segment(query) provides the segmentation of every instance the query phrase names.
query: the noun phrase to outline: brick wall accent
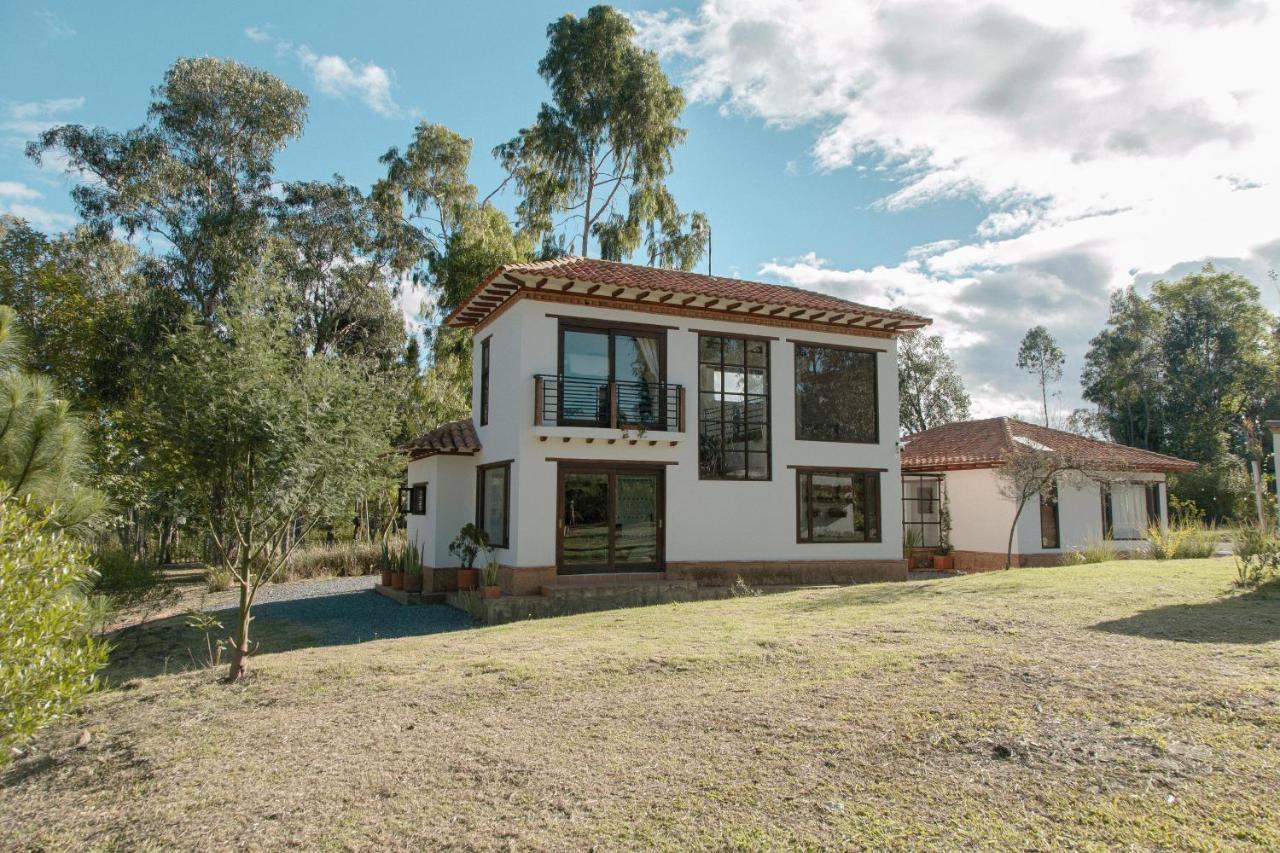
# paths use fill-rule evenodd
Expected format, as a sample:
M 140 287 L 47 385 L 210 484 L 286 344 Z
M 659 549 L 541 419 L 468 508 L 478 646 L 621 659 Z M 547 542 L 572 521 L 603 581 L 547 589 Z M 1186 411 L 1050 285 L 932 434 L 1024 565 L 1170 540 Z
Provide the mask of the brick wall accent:
M 556 566 L 520 567 L 500 566 L 499 572 L 500 578 L 500 584 L 503 595 L 512 596 L 520 596 L 539 595 L 543 584 L 554 581 L 556 577 Z
M 975 572 L 997 571 L 1005 568 L 1005 552 L 986 552 L 957 550 L 953 552 L 955 559 L 955 568 L 960 571 Z M 1011 562 L 1013 567 L 1018 568 L 1058 566 L 1062 563 L 1063 554 L 1013 554 Z
M 907 560 L 858 560 L 814 561 L 690 561 L 668 562 L 666 569 L 667 577 L 672 580 L 695 580 L 699 586 L 732 586 L 740 576 L 745 583 L 753 586 L 831 584 L 907 580 Z

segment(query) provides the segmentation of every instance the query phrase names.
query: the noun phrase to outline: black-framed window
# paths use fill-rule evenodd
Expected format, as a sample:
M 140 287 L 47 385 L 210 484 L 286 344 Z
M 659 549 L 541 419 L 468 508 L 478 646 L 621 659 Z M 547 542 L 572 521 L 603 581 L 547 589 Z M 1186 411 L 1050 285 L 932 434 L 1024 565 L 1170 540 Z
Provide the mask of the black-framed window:
M 880 473 L 872 471 L 797 470 L 797 541 L 806 543 L 851 542 L 877 543 L 881 541 Z
M 410 514 L 422 515 L 426 514 L 427 487 L 427 482 L 412 485 L 409 490 L 408 510 Z
M 486 338 L 481 343 L 480 372 L 480 390 L 479 413 L 481 426 L 487 425 L 489 417 L 489 382 L 490 360 L 490 339 Z
M 877 368 L 877 355 L 875 351 L 825 345 L 795 343 L 795 354 L 796 438 L 802 440 L 860 443 L 879 443 Z
M 903 474 L 902 479 L 903 526 L 905 535 L 907 531 L 914 531 L 914 542 L 921 547 L 933 548 L 941 545 L 941 504 L 944 479 L 940 474 Z
M 701 479 L 766 480 L 771 479 L 771 414 L 769 371 L 769 341 L 756 339 L 702 334 L 699 338 L 699 385 L 698 408 L 699 438 L 699 474 Z
M 476 525 L 488 535 L 490 546 L 496 548 L 509 548 L 510 475 L 511 465 L 509 461 L 478 467 L 477 475 Z
M 1039 504 L 1041 543 L 1042 548 L 1056 549 L 1061 547 L 1060 540 L 1060 522 L 1058 492 L 1056 483 L 1052 483 L 1039 495 Z
M 399 487 L 398 502 L 398 513 L 403 515 L 410 512 L 412 487 L 406 485 Z
M 557 390 L 560 425 L 597 426 L 622 425 L 664 430 L 668 414 L 675 414 L 666 394 L 666 329 L 659 327 L 573 318 L 560 320 Z
M 1162 523 L 1160 488 L 1159 482 L 1150 482 L 1145 485 L 1145 493 L 1148 527 L 1161 527 Z

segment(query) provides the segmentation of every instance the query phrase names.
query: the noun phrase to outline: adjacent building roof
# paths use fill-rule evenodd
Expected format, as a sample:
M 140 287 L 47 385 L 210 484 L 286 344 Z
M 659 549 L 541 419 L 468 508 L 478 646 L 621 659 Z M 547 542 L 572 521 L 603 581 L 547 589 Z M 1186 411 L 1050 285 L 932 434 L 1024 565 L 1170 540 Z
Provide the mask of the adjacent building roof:
M 446 423 L 415 438 L 400 447 L 409 454 L 411 459 L 419 459 L 439 454 L 464 455 L 472 455 L 480 450 L 481 446 L 471 418 Z
M 923 431 L 907 438 L 901 460 L 903 470 L 919 472 L 971 468 L 988 468 L 1000 465 L 1006 456 L 1021 446 L 1067 453 L 1094 466 L 1099 470 L 1123 470 L 1153 472 L 1189 471 L 1197 467 L 1196 463 L 1163 454 L 1082 436 L 1003 417 L 953 423 Z
M 475 327 L 517 298 L 526 297 L 597 304 L 662 313 L 694 314 L 755 323 L 845 329 L 861 334 L 889 336 L 930 324 L 932 320 L 912 313 L 873 307 L 804 289 L 582 257 L 573 256 L 544 261 L 505 265 L 486 278 L 444 321 L 454 327 Z

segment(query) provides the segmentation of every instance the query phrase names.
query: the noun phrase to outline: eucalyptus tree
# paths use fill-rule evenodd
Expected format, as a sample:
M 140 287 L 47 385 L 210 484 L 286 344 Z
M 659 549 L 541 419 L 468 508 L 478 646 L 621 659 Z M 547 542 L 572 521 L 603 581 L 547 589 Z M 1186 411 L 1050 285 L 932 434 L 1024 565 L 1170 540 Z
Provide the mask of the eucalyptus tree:
M 520 193 L 517 215 L 520 225 L 538 238 L 574 223 L 577 253 L 588 255 L 594 237 L 604 258 L 621 259 L 645 245 L 651 262 L 686 269 L 692 269 L 704 252 L 709 232 L 704 214 L 682 214 L 665 183 L 672 170 L 672 152 L 687 136 L 677 123 L 685 103 L 683 92 L 666 77 L 655 54 L 634 44 L 635 29 L 626 17 L 609 6 L 594 6 L 583 19 L 568 14 L 548 26 L 549 47 L 537 69 L 551 89 L 551 102 L 542 104 L 534 123 L 493 151 Z
M 1047 405 L 1047 385 L 1061 380 L 1065 355 L 1045 326 L 1038 325 L 1028 330 L 1022 340 L 1016 362 L 1017 366 L 1034 376 L 1041 387 L 1044 422 L 1045 426 L 1049 427 L 1049 417 Z
M 308 99 L 272 75 L 228 60 L 204 57 L 177 60 L 155 90 L 146 124 L 124 133 L 70 124 L 51 128 L 27 146 L 28 155 L 38 162 L 48 153 L 64 155 L 70 169 L 92 178 L 74 187 L 72 194 L 83 220 L 105 234 L 117 226 L 131 236 L 143 234 L 155 241 L 155 276 L 178 291 L 203 320 L 212 317 L 242 265 L 260 256 L 267 236 L 275 155 L 302 132 Z
M 900 336 L 897 343 L 900 422 L 903 432 L 909 435 L 944 424 L 968 419 L 970 415 L 970 399 L 954 360 L 948 352 L 941 335 L 930 335 L 921 330 L 914 330 Z

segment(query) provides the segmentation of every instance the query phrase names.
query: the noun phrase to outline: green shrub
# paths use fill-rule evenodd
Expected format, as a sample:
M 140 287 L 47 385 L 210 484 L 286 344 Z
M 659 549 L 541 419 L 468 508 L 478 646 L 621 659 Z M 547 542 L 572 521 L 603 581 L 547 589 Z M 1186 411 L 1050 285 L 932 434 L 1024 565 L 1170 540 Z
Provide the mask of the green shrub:
M 1156 560 L 1179 559 L 1200 559 L 1212 557 L 1216 551 L 1219 536 L 1216 527 L 1203 525 L 1187 518 L 1172 519 L 1167 528 L 1162 530 L 1158 525 L 1151 525 L 1147 532 L 1147 556 Z
M 1237 573 L 1237 586 L 1249 588 L 1256 587 L 1269 582 L 1280 581 L 1280 540 L 1270 531 L 1254 526 L 1241 528 L 1233 539 L 1233 552 Z
M 47 518 L 36 516 L 10 500 L 0 503 L 0 764 L 7 760 L 11 747 L 19 745 L 44 725 L 62 716 L 96 686 L 96 672 L 105 662 L 107 647 L 92 637 L 93 612 L 86 594 L 95 574 L 80 545 L 53 528 Z
M 230 588 L 233 579 L 230 571 L 224 567 L 218 566 L 210 566 L 207 571 L 206 578 L 208 591 L 213 592 L 217 592 L 224 591 Z
M 177 590 L 165 580 L 158 562 L 152 559 L 136 560 L 127 553 L 118 549 L 108 549 L 93 554 L 93 564 L 97 573 L 91 588 L 94 594 L 103 598 L 111 610 L 119 610 L 141 607 L 157 608 L 177 596 Z

